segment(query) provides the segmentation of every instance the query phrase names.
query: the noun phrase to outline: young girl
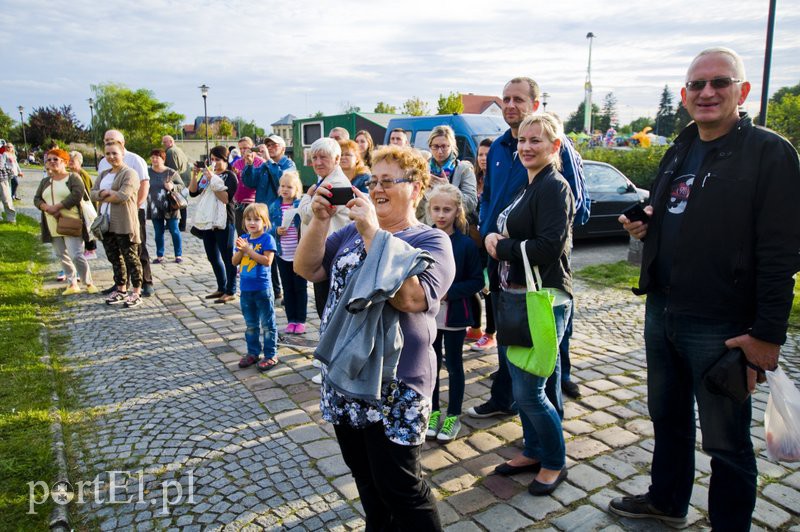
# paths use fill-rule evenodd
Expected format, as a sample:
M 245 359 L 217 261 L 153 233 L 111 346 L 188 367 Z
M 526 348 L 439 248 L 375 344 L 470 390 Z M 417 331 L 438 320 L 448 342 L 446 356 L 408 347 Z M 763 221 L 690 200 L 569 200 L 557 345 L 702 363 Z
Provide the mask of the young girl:
M 236 249 L 232 259 L 233 265 L 239 266 L 240 284 L 240 303 L 246 326 L 245 338 L 247 345 L 247 354 L 239 361 L 239 367 L 245 368 L 257 363 L 257 369 L 262 372 L 270 369 L 276 365 L 277 337 L 275 313 L 270 268 L 276 248 L 275 239 L 268 231 L 270 227 L 269 212 L 266 205 L 252 202 L 243 212 L 244 227 L 247 233 L 237 238 L 235 243 Z M 261 340 L 263 336 L 263 357 L 259 360 L 262 350 Z
M 289 334 L 305 334 L 305 323 L 307 315 L 307 280 L 294 273 L 293 266 L 294 256 L 300 236 L 300 220 L 299 215 L 295 214 L 289 227 L 282 227 L 284 212 L 298 207 L 303 190 L 299 175 L 296 171 L 285 171 L 279 182 L 278 197 L 270 206 L 270 216 L 274 233 L 277 238 L 277 263 L 280 277 L 283 287 L 283 301 L 289 325 L 281 332 Z
M 447 414 L 442 422 L 439 402 L 439 382 L 438 369 L 432 401 L 432 412 L 426 436 L 442 442 L 451 441 L 457 437 L 461 427 L 458 417 L 461 413 L 465 384 L 462 355 L 466 329 L 473 321 L 471 298 L 483 288 L 484 281 L 478 249 L 472 240 L 464 233 L 467 224 L 461 193 L 457 187 L 451 184 L 434 186 L 428 198 L 428 213 L 436 226 L 450 236 L 456 267 L 455 279 L 443 300 L 437 319 L 437 336 L 433 345 L 437 358 L 437 368 L 441 368 L 442 356 L 442 345 L 444 341 L 445 361 L 449 376 L 449 397 Z

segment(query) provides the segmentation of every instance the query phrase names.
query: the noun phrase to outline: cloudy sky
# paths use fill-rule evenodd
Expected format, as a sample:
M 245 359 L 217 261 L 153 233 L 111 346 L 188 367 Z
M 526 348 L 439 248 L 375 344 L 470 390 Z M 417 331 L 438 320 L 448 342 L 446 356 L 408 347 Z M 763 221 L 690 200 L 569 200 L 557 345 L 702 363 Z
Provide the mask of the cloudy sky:
M 204 112 L 198 85 L 209 84 L 209 114 L 252 119 L 264 128 L 288 112 L 303 118 L 319 110 L 331 115 L 341 111 L 349 102 L 370 112 L 379 100 L 399 107 L 410 96 L 420 96 L 434 110 L 438 94 L 452 91 L 499 95 L 506 80 L 519 75 L 533 76 L 550 95 L 548 108 L 566 118 L 582 100 L 588 55 L 587 31 L 593 32 L 592 77 L 596 104 L 611 90 L 617 96 L 619 117 L 623 124 L 640 115 L 654 115 L 665 83 L 677 96 L 689 62 L 696 52 L 708 46 L 727 45 L 742 53 L 753 88 L 747 110 L 757 112 L 760 97 L 768 0 L 556 1 L 527 0 L 471 1 L 296 0 L 291 2 L 227 0 L 139 0 L 135 2 L 72 0 L 2 0 L 4 19 L 0 39 L 4 67 L 0 82 L 0 108 L 18 119 L 17 107 L 71 104 L 82 122 L 89 122 L 90 84 L 113 82 L 152 90 L 158 99 L 169 102 L 190 121 Z M 800 82 L 800 1 L 778 0 L 770 91 Z

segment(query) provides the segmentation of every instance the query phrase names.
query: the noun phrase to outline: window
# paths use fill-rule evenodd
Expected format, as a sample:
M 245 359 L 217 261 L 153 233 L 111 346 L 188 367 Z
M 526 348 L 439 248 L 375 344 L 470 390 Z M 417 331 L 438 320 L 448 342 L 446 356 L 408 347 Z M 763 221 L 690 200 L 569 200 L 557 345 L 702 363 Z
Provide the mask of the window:
M 466 137 L 461 135 L 456 135 L 456 145 L 458 150 L 459 158 L 462 160 L 468 160 L 474 162 L 475 157 L 469 144 Z
M 413 147 L 417 149 L 427 150 L 430 151 L 430 149 L 428 145 L 428 141 L 430 136 L 431 130 L 418 130 L 414 138 Z
M 302 125 L 302 144 L 305 146 L 310 146 L 315 141 L 322 138 L 323 124 L 320 120 L 320 122 L 314 122 L 306 123 Z
M 614 169 L 603 165 L 590 164 L 584 163 L 584 172 L 588 190 L 590 194 L 597 193 L 620 193 L 620 189 L 627 189 L 629 185 L 625 177 Z

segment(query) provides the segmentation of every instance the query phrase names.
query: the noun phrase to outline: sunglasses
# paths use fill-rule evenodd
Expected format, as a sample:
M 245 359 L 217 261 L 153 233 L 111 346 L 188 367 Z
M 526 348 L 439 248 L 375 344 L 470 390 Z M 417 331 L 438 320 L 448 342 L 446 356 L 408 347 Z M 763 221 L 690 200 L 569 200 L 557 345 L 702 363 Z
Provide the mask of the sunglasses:
M 727 77 L 720 78 L 716 78 L 709 80 L 695 80 L 686 82 L 685 86 L 690 91 L 700 91 L 704 89 L 707 83 L 709 83 L 713 89 L 724 89 L 729 87 L 734 83 L 741 83 L 743 80 Z

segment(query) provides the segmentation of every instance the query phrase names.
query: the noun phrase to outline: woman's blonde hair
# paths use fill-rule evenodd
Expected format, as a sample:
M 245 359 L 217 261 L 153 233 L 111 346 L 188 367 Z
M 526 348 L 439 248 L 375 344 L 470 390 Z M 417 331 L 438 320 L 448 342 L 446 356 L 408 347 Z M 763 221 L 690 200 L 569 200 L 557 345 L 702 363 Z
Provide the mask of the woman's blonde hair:
M 284 172 L 279 181 L 287 180 L 291 186 L 293 186 L 295 191 L 294 194 L 293 199 L 299 199 L 303 194 L 303 186 L 298 172 L 293 170 L 289 170 Z
M 444 136 L 450 144 L 451 154 L 454 158 L 458 156 L 458 151 L 454 131 L 450 126 L 444 125 L 434 126 L 428 139 L 428 146 L 431 147 L 434 139 L 441 136 Z
M 343 154 L 346 151 L 350 151 L 354 153 L 356 158 L 355 169 L 354 175 L 357 176 L 362 174 L 369 173 L 369 168 L 365 164 L 362 158 L 358 144 L 354 140 L 349 139 L 345 140 L 339 140 L 339 145 Z
M 550 113 L 529 114 L 520 124 L 518 130 L 519 132 L 535 124 L 539 124 L 542 130 L 542 134 L 552 143 L 562 143 L 561 139 L 564 134 L 563 126 L 559 118 L 555 115 Z M 558 152 L 553 154 L 551 162 L 558 171 L 562 169 L 561 159 Z
M 393 145 L 387 145 L 373 152 L 373 167 L 381 162 L 393 163 L 398 165 L 404 173 L 406 177 L 410 179 L 414 182 L 420 183 L 420 193 L 414 205 L 416 207 L 420 200 L 430 181 L 430 174 L 428 162 L 416 151 L 407 147 L 401 147 Z
M 269 209 L 265 204 L 253 202 L 246 207 L 241 218 L 244 220 L 255 217 L 260 218 L 264 222 L 265 230 L 269 230 L 271 227 L 269 216 Z
M 456 216 L 454 224 L 456 228 L 465 233 L 468 227 L 465 209 L 463 203 L 463 196 L 460 190 L 455 186 L 451 184 L 441 184 L 433 187 L 429 194 L 427 204 L 428 214 L 432 216 L 431 208 L 432 202 L 435 197 L 442 196 L 449 198 L 456 204 Z

